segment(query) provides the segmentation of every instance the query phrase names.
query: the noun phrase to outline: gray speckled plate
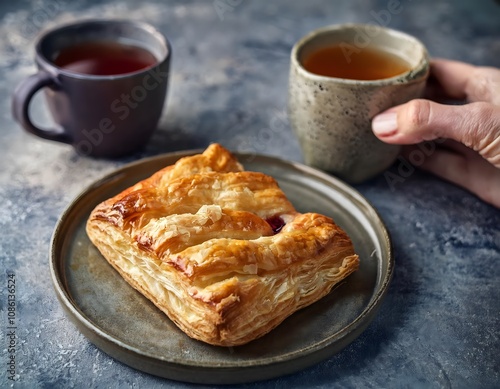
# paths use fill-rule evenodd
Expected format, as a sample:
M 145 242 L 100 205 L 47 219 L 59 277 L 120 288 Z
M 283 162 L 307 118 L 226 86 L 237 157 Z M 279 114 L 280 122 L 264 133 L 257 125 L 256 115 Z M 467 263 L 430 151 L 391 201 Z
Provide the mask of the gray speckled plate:
M 351 237 L 361 260 L 360 269 L 332 291 L 328 296 L 287 318 L 282 324 L 265 336 L 246 345 L 230 348 L 211 346 L 189 338 L 174 325 L 162 312 L 125 282 L 92 245 L 85 233 L 85 222 L 94 206 L 181 157 L 196 151 L 163 155 L 139 161 L 124 167 L 93 184 L 77 197 L 60 218 L 53 235 L 51 250 L 51 271 L 54 285 L 59 299 L 69 317 L 86 337 L 98 347 L 118 360 L 137 369 L 166 378 L 197 383 L 242 383 L 266 379 L 295 372 L 312 365 L 336 353 L 356 338 L 367 326 L 373 318 L 386 293 L 392 275 L 394 264 L 390 239 L 383 223 L 371 205 L 355 190 L 335 178 L 300 164 L 287 162 L 273 157 L 236 154 L 247 170 L 261 171 L 276 178 L 281 187 L 298 210 L 319 212 L 332 217 Z

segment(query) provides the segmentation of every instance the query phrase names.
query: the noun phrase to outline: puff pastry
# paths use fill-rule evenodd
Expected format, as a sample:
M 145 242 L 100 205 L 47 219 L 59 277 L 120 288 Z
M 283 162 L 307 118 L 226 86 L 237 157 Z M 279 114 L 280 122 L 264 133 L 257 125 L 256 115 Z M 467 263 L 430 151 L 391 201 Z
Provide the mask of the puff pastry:
M 318 214 L 297 212 L 273 178 L 262 173 L 246 171 L 230 152 L 218 144 L 212 144 L 201 154 L 185 157 L 100 204 L 92 212 L 87 223 L 87 235 L 106 259 L 128 283 L 149 299 L 189 336 L 213 345 L 232 346 L 244 344 L 269 332 L 291 314 L 328 294 L 334 286 L 358 268 L 359 259 L 347 234 L 328 217 Z

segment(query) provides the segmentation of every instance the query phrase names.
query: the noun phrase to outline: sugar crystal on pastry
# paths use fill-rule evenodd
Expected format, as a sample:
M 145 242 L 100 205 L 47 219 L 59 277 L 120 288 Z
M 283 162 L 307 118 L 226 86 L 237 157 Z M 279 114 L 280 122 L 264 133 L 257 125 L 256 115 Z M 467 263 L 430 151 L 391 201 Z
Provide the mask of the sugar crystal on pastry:
M 321 299 L 337 284 L 358 268 L 359 259 L 347 234 L 328 217 L 315 213 L 298 213 L 273 178 L 263 173 L 244 171 L 243 167 L 229 151 L 217 144 L 212 144 L 203 153 L 183 158 L 98 205 L 92 212 L 87 223 L 87 234 L 106 260 L 118 271 L 127 282 L 150 300 L 189 336 L 213 345 L 232 346 L 244 344 L 268 333 L 294 312 Z

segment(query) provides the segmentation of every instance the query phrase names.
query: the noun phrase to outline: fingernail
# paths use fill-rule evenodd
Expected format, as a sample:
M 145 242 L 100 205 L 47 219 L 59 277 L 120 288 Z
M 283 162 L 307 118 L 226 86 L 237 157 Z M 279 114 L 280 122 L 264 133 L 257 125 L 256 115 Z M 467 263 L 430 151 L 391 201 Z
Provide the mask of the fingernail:
M 376 116 L 372 121 L 372 129 L 375 134 L 379 136 L 387 136 L 395 134 L 397 131 L 397 112 L 388 112 Z

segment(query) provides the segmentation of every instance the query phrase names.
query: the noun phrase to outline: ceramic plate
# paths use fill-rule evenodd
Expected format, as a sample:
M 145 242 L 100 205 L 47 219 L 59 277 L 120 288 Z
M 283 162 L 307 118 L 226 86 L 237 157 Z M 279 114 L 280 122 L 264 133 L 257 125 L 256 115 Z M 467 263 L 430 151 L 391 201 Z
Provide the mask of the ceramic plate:
M 244 346 L 232 347 L 211 346 L 189 338 L 174 325 L 162 312 L 125 282 L 92 245 L 85 232 L 85 223 L 91 211 L 97 204 L 182 157 L 199 151 L 163 155 L 139 161 L 122 168 L 91 185 L 71 203 L 59 220 L 53 235 L 51 247 L 51 273 L 58 297 L 68 316 L 91 342 L 108 354 L 133 368 L 166 378 L 194 383 L 217 384 L 242 383 L 272 378 L 301 370 L 333 355 L 354 340 L 367 326 L 374 317 L 390 283 L 394 265 L 390 239 L 383 223 L 373 207 L 355 190 L 338 179 L 305 166 L 271 157 L 245 154 L 235 154 L 247 170 L 260 171 L 273 176 L 298 210 L 318 212 L 331 216 L 350 235 L 361 261 L 360 269 L 350 276 L 327 296 L 314 304 L 295 313 L 267 335 Z

